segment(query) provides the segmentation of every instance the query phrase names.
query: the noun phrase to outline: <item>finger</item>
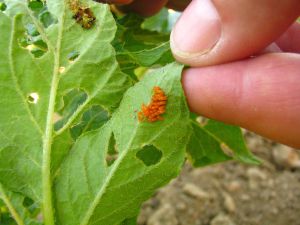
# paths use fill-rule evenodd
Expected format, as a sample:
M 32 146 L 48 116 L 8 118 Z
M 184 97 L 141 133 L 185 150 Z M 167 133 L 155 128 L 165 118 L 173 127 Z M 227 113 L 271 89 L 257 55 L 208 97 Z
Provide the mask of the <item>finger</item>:
M 191 110 L 201 115 L 228 123 L 238 125 L 262 135 L 286 144 L 300 148 L 300 56 L 296 54 L 284 53 L 272 53 L 259 56 L 259 57 L 242 61 L 215 66 L 208 67 L 187 69 L 184 73 L 182 82 L 186 95 Z
M 115 4 L 128 4 L 134 1 L 132 0 L 96 0 L 94 1 L 102 3 Z
M 166 4 L 168 0 L 136 0 L 131 3 L 132 4 L 122 6 L 118 6 L 121 11 L 128 12 L 133 12 L 143 16 L 151 16 L 155 14 L 161 10 Z
M 175 26 L 171 36 L 171 45 L 174 56 L 181 62 L 194 66 L 203 66 L 223 63 L 244 58 L 254 54 L 260 51 L 273 42 L 295 21 L 300 11 L 300 7 L 299 0 L 280 0 L 276 1 L 272 0 L 229 0 L 225 1 L 221 0 L 193 0 Z
M 276 43 L 272 43 L 263 50 L 256 55 L 259 55 L 269 53 L 278 53 L 282 52 L 282 51 Z
M 171 9 L 178 11 L 183 11 L 188 5 L 193 0 L 169 0 L 166 6 Z
M 279 47 L 284 51 L 287 52 L 300 53 L 300 24 L 297 22 L 296 22 L 282 35 L 280 37 L 276 42 Z

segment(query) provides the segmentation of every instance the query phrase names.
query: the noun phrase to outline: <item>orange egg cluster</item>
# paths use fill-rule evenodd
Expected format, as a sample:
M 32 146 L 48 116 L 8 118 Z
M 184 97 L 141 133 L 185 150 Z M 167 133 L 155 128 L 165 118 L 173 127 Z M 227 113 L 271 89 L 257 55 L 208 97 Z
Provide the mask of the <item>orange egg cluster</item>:
M 145 121 L 152 122 L 163 120 L 162 114 L 164 114 L 166 109 L 167 99 L 167 97 L 164 92 L 160 87 L 156 86 L 153 89 L 153 94 L 151 100 L 151 102 L 147 105 L 143 104 L 140 112 L 138 112 L 138 120 L 141 122 Z

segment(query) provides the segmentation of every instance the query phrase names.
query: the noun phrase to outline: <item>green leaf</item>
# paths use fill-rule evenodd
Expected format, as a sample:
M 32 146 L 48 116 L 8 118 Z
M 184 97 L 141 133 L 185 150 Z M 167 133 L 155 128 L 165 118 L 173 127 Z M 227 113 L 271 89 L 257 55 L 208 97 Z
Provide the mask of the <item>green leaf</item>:
M 170 33 L 169 24 L 169 16 L 168 9 L 164 8 L 160 11 L 160 12 L 153 16 L 149 18 L 145 19 L 145 21 L 141 25 L 143 29 L 146 29 L 151 31 L 155 31 L 161 33 Z
M 189 158 L 192 163 L 195 167 L 199 167 L 226 161 L 234 158 L 242 162 L 246 163 L 257 164 L 260 162 L 247 148 L 245 144 L 243 136 L 240 128 L 235 126 L 229 125 L 219 122 L 213 120 L 209 120 L 205 125 L 202 125 L 197 122 L 192 122 L 193 131 L 191 137 L 187 146 L 187 150 Z
M 80 135 L 88 131 L 95 130 L 99 128 L 105 124 L 110 118 L 108 112 L 101 107 L 99 106 L 94 106 L 84 113 L 81 119 L 80 123 L 73 127 L 72 126 L 71 133 L 73 139 L 77 139 Z
M 154 31 L 165 34 L 170 34 L 172 30 L 172 29 L 179 18 L 181 14 L 180 12 L 176 12 L 176 11 L 165 8 L 163 8 L 160 12 L 153 16 L 145 19 L 141 26 L 142 28 L 147 30 Z
M 0 104 L 0 177 L 0 181 L 7 186 L 12 188 L 16 191 L 21 192 L 38 201 L 41 201 L 41 151 L 43 130 L 45 125 L 42 120 L 41 115 L 47 112 L 45 110 L 47 104 L 46 93 L 50 88 L 39 84 L 46 83 L 48 78 L 41 74 L 38 67 L 27 50 L 23 49 L 19 46 L 18 39 L 23 32 L 23 28 L 20 15 L 16 17 L 12 20 L 0 12 L 0 30 L 3 31 L 0 38 L 0 46 L 2 50 L 0 53 L 1 62 L 0 60 L 0 90 L 2 97 Z M 30 102 L 30 95 L 38 91 L 41 101 L 37 105 Z M 40 82 L 33 82 L 36 78 Z
M 111 121 L 100 129 L 87 134 L 78 139 L 70 154 L 63 164 L 55 186 L 57 212 L 60 224 L 68 225 L 109 224 L 118 224 L 137 215 L 141 203 L 149 197 L 159 187 L 165 184 L 178 174 L 184 160 L 185 148 L 189 135 L 189 114 L 180 82 L 182 66 L 175 64 L 169 65 L 148 75 L 126 93 L 118 110 L 114 113 Z M 158 86 L 162 88 L 168 97 L 166 112 L 163 116 L 165 120 L 152 123 L 146 122 L 138 122 L 137 113 L 143 103 L 147 103 L 151 98 L 153 86 Z M 112 165 L 107 164 L 106 159 L 108 153 L 112 135 L 115 137 L 118 156 Z M 140 150 L 147 150 L 160 152 L 159 157 L 152 158 L 149 164 L 141 159 L 149 154 Z
M 101 4 L 88 0 L 51 0 L 45 1 L 5 0 L 6 11 L 0 11 L 0 94 L 0 196 L 14 217 L 18 225 L 39 224 L 36 219 L 41 207 L 43 211 L 43 224 L 48 225 L 85 225 L 136 224 L 135 220 L 142 202 L 151 196 L 157 189 L 178 175 L 185 158 L 186 147 L 196 167 L 234 158 L 246 162 L 257 162 L 243 143 L 241 132 L 238 128 L 211 121 L 203 127 L 191 120 L 181 84 L 181 74 L 183 66 L 174 62 L 169 45 L 169 35 L 142 29 L 141 25 L 145 19 L 130 15 L 117 19 L 118 27 L 108 5 Z M 138 114 L 151 100 L 154 86 L 159 86 L 165 93 L 168 98 L 163 119 L 155 122 L 139 121 Z M 156 18 L 152 26 L 161 26 Z M 85 27 L 84 21 L 92 22 Z M 10 220 L 5 220 L 8 224 L 15 223 Z M 224 150 L 230 149 L 231 156 Z M 167 16 L 163 11 L 160 16 Z
M 170 49 L 169 34 L 163 34 L 142 29 L 141 25 L 144 20 L 136 15 L 128 15 L 118 21 L 118 32 L 116 36 L 113 44 L 116 50 L 117 54 L 117 58 L 120 65 L 123 71 L 130 74 L 133 74 L 134 69 L 140 66 L 150 67 L 154 65 L 166 65 L 166 64 L 174 61 Z
M 7 208 L 10 212 L 13 218 L 16 222 L 19 225 L 37 225 L 41 224 L 41 223 L 34 219 L 32 217 L 29 210 L 24 205 L 25 200 L 24 196 L 21 195 L 17 193 L 7 191 L 0 183 L 0 199 L 2 199 Z M 0 221 L 1 223 L 1 219 L 0 217 Z
M 207 131 L 214 135 L 216 139 L 221 140 L 223 144 L 224 144 L 232 151 L 233 155 L 234 158 L 242 162 L 246 163 L 259 164 L 260 162 L 249 150 L 246 145 L 244 139 L 242 132 L 240 128 L 236 126 L 225 124 L 224 123 L 212 120 L 209 120 L 205 126 L 204 127 Z
M 128 76 L 122 73 L 119 69 L 114 50 L 110 43 L 114 38 L 116 30 L 115 22 L 107 5 L 99 4 L 88 1 L 85 6 L 90 6 L 96 18 L 95 25 L 90 29 L 84 29 L 72 18 L 73 14 L 67 1 L 53 0 L 48 2 L 49 10 L 58 22 L 46 28 L 33 14 L 26 1 L 20 0 L 7 1 L 11 17 L 0 12 L 0 28 L 1 32 L 0 43 L 1 50 L 0 55 L 0 91 L 2 95 L 0 102 L 0 181 L 10 190 L 18 192 L 29 197 L 35 201 L 43 203 L 45 220 L 47 224 L 54 224 L 52 201 L 52 176 L 51 171 L 57 173 L 56 169 L 71 147 L 72 142 L 68 133 L 85 112 L 95 105 L 100 106 L 111 113 L 116 109 L 124 93 L 132 83 Z M 56 106 L 61 105 L 63 97 L 72 89 L 82 90 L 87 96 L 84 102 L 80 104 L 59 130 L 54 131 L 53 117 L 59 113 Z M 26 31 L 25 26 L 29 20 L 34 25 L 48 47 L 47 52 L 39 58 L 35 58 L 30 51 L 22 47 L 19 41 Z M 69 61 L 68 56 L 73 50 L 79 52 L 79 56 L 74 61 Z
M 221 147 L 221 143 L 203 128 L 198 125 L 199 124 L 193 123 L 192 126 L 193 130 L 189 142 L 187 146 L 187 151 L 189 158 L 192 163 L 194 167 L 199 167 L 208 165 L 229 160 L 232 158 L 228 156 L 222 151 Z
M 6 4 L 2 2 L 0 2 L 0 11 L 5 11 L 6 9 Z

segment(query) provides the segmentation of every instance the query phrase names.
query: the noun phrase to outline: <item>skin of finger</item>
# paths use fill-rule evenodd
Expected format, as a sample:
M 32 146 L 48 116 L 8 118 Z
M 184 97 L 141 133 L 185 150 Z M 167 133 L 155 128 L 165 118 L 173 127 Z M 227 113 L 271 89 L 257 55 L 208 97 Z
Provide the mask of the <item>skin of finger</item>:
M 146 17 L 151 16 L 159 12 L 166 4 L 168 0 L 150 0 L 152 1 L 146 0 L 135 0 L 130 4 L 122 6 L 119 6 L 119 9 L 124 12 L 133 12 Z
M 94 1 L 102 3 L 115 4 L 128 4 L 133 2 L 133 0 L 96 0 Z
M 266 47 L 263 51 L 258 54 L 259 55 L 269 53 L 277 53 L 282 52 L 282 51 L 276 43 L 272 43 L 272 44 Z
M 300 148 L 300 56 L 296 54 L 284 53 L 270 53 L 255 58 L 222 65 L 199 68 L 194 68 L 188 69 L 184 72 L 182 81 L 185 93 L 191 110 L 201 115 L 228 123 L 240 126 L 277 141 L 295 147 Z
M 219 64 L 242 59 L 261 51 L 267 46 L 273 42 L 293 23 L 300 13 L 300 7 L 299 0 L 280 0 L 276 1 L 272 0 L 212 0 L 222 20 L 222 34 L 220 39 L 214 47 L 207 53 L 203 54 L 204 53 L 181 54 L 176 51 L 176 44 L 173 48 L 173 53 L 176 59 L 181 62 L 193 66 L 205 66 Z M 189 10 L 189 15 L 184 16 L 180 19 L 190 17 L 190 22 L 194 16 L 192 12 L 197 9 Z M 175 26 L 173 33 L 181 31 L 177 31 Z M 194 32 L 198 32 L 196 26 Z
M 300 23 L 296 22 L 282 35 L 280 37 L 276 42 L 277 44 L 283 51 L 288 52 L 296 53 L 300 53 Z
M 177 11 L 182 11 L 189 5 L 192 0 L 169 0 L 166 6 L 171 9 L 173 9 Z

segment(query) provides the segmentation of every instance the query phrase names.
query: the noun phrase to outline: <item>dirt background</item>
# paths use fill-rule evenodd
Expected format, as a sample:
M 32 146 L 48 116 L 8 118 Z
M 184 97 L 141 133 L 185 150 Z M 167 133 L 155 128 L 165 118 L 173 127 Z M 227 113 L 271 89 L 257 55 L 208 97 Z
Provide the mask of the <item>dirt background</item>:
M 145 203 L 138 219 L 138 225 L 300 225 L 300 159 L 299 155 L 300 151 L 269 141 L 258 136 L 247 132 L 245 135 L 250 149 L 257 155 L 264 160 L 263 164 L 259 166 L 254 166 L 244 165 L 237 162 L 230 162 L 198 169 L 194 169 L 188 164 L 186 164 L 180 176 L 174 180 L 167 186 L 158 191 L 152 199 Z

